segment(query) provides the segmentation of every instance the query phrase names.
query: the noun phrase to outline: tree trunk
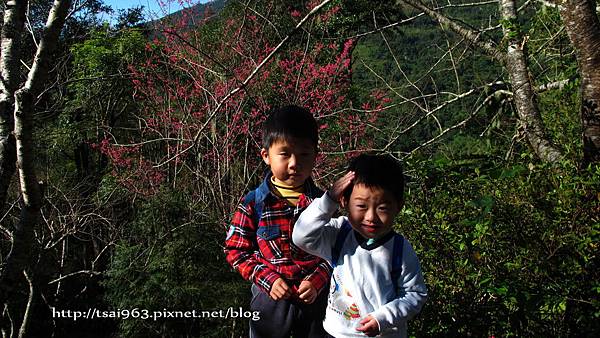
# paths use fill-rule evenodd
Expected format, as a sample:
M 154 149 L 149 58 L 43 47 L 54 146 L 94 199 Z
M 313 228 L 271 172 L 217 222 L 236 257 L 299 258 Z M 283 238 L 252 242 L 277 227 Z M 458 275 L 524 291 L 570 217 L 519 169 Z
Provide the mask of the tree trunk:
M 38 221 L 42 202 L 42 198 L 35 172 L 35 160 L 33 150 L 33 115 L 35 99 L 41 91 L 48 75 L 50 56 L 57 43 L 59 34 L 62 29 L 70 4 L 70 0 L 55 0 L 47 22 L 31 68 L 24 86 L 15 92 L 14 101 L 14 131 L 16 142 L 16 153 L 21 193 L 23 201 L 23 205 L 19 221 L 13 234 L 13 242 L 0 276 L 0 302 L 7 303 L 14 294 L 14 290 L 22 279 L 23 272 L 28 265 L 31 254 L 34 250 L 34 228 Z
M 2 81 L 0 81 L 0 211 L 2 211 L 6 202 L 8 188 L 16 169 L 16 150 L 15 139 L 13 134 L 14 122 L 13 116 L 14 108 L 14 93 L 18 84 L 19 77 L 20 47 L 20 36 L 23 30 L 25 18 L 25 12 L 27 5 L 27 1 L 8 1 L 4 13 L 4 23 L 2 28 L 1 39 L 0 72 Z
M 12 116 L 12 104 L 11 100 L 7 100 L 4 95 L 0 94 L 0 119 L 0 213 L 2 212 L 6 203 L 7 196 L 11 181 L 16 169 L 16 145 L 14 136 L 12 132 L 14 126 L 14 122 Z
M 506 57 L 506 67 L 508 71 L 512 89 L 514 94 L 514 100 L 519 118 L 524 128 L 525 134 L 530 145 L 538 157 L 543 161 L 552 163 L 563 157 L 561 151 L 549 141 L 544 124 L 539 111 L 529 75 L 527 64 L 527 56 L 523 38 L 519 32 L 516 11 L 516 0 L 500 0 L 503 23 L 504 38 L 508 41 L 508 47 Z
M 567 0 L 561 3 L 560 13 L 570 40 L 576 51 L 581 80 L 582 105 L 580 110 L 582 126 L 583 150 L 583 164 L 600 163 L 600 35 L 600 22 L 595 7 L 595 2 L 591 0 Z

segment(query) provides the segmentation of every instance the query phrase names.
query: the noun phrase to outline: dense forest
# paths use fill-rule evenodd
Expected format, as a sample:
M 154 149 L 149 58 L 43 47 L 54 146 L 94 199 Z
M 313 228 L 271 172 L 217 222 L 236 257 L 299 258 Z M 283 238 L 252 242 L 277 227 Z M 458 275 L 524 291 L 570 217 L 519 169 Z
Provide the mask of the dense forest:
M 2 23 L 0 66 L 0 295 L 3 304 L 0 325 L 3 337 L 247 337 L 249 286 L 225 261 L 223 243 L 230 218 L 241 196 L 259 183 L 266 167 L 260 158 L 260 126 L 271 108 L 291 103 L 307 107 L 319 122 L 320 150 L 313 176 L 319 186 L 326 187 L 343 173 L 349 159 L 364 151 L 389 154 L 402 161 L 407 179 L 406 201 L 395 228 L 411 241 L 420 259 L 430 296 L 422 312 L 409 323 L 409 334 L 416 337 L 447 336 L 501 337 L 510 336 L 597 337 L 600 333 L 600 270 L 598 264 L 600 213 L 600 0 L 531 1 L 405 0 L 216 1 L 202 6 L 184 0 L 185 10 L 160 18 L 147 16 L 143 7 L 115 12 L 101 0 L 12 1 L 1 1 Z M 170 311 L 231 311 L 231 314 L 192 319 L 169 317 Z

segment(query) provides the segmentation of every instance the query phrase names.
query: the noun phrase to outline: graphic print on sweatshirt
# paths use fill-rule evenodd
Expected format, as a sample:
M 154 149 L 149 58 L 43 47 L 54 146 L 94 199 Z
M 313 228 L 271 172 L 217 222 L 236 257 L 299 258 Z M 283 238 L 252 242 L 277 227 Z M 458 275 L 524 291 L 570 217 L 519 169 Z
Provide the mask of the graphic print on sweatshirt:
M 362 317 L 359 309 L 355 302 L 349 289 L 343 286 L 340 282 L 342 280 L 341 275 L 341 269 L 335 269 L 333 276 L 333 282 L 330 286 L 330 294 L 328 298 L 328 308 L 346 320 L 351 327 L 350 321 L 351 322 L 357 321 Z

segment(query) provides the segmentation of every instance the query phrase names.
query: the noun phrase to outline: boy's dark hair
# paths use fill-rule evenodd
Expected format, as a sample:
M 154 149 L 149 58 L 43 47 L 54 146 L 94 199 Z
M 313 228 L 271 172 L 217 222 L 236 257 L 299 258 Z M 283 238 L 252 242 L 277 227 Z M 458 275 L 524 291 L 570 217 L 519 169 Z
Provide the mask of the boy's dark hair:
M 352 192 L 353 188 L 355 184 L 362 184 L 368 187 L 374 187 L 381 188 L 392 193 L 398 203 L 402 203 L 404 194 L 404 177 L 402 167 L 399 161 L 388 155 L 362 154 L 351 160 L 347 171 L 354 171 L 355 175 L 352 184 L 344 191 L 343 195 L 346 201 L 348 201 Z
M 316 121 L 311 113 L 307 110 L 301 107 L 293 105 L 289 105 L 272 110 L 263 125 L 262 136 L 262 141 L 264 149 L 269 149 L 274 142 L 278 140 L 286 140 L 292 138 L 297 138 L 309 140 L 317 149 L 318 143 L 318 129 Z

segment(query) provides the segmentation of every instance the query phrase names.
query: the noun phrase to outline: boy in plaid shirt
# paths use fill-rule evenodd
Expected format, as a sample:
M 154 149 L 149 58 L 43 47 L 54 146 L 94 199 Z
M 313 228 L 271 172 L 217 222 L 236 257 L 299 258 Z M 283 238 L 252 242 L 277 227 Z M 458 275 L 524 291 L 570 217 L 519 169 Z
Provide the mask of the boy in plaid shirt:
M 311 113 L 297 106 L 287 106 L 273 111 L 263 125 L 263 145 L 261 156 L 270 169 L 261 185 L 243 198 L 233 217 L 225 244 L 227 260 L 244 278 L 252 282 L 252 299 L 250 306 L 252 311 L 260 311 L 259 321 L 250 321 L 250 337 L 256 338 L 265 337 L 271 338 L 284 337 L 326 337 L 322 324 L 326 303 L 327 292 L 321 292 L 328 287 L 331 268 L 324 260 L 303 251 L 293 244 L 291 239 L 293 226 L 299 215 L 313 199 L 324 194 L 313 183 L 311 176 L 317 154 L 318 128 L 315 120 Z

